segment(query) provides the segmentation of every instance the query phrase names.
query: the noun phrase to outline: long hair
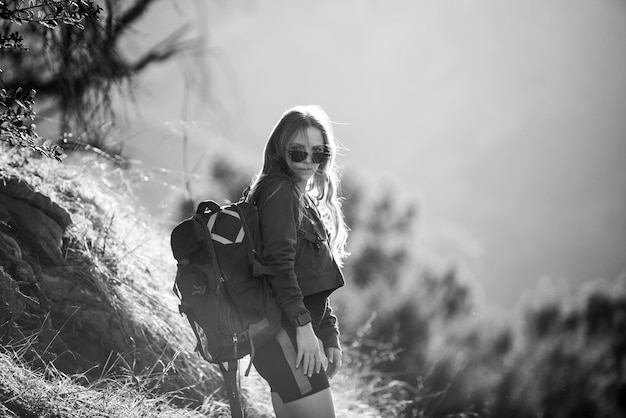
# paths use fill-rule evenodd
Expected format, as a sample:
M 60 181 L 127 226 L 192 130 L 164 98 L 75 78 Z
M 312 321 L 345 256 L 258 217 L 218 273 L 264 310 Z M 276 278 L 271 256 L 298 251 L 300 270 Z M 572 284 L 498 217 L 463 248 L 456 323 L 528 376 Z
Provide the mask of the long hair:
M 268 174 L 281 173 L 285 174 L 293 180 L 294 176 L 287 164 L 288 147 L 297 134 L 306 132 L 309 127 L 317 128 L 321 132 L 326 150 L 330 153 L 330 157 L 319 165 L 318 169 L 308 184 L 305 192 L 314 200 L 322 215 L 323 221 L 330 234 L 331 249 L 337 262 L 341 266 L 345 258 L 349 255 L 346 249 L 348 231 L 342 210 L 342 199 L 340 195 L 338 170 L 335 163 L 337 151 L 337 142 L 333 133 L 330 119 L 321 107 L 314 105 L 294 107 L 286 111 L 274 127 L 265 146 L 262 169 L 251 182 L 249 195 L 253 196 L 259 185 Z M 300 213 L 304 213 L 304 207 L 303 196 L 300 196 Z

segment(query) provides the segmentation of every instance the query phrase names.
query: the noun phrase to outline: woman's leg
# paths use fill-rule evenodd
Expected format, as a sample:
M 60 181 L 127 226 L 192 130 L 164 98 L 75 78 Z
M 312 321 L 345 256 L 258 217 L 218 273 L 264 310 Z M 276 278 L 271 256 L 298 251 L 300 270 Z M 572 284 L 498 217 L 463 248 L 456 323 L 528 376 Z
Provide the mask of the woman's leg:
M 277 418 L 335 418 L 335 413 L 334 404 L 330 387 L 324 390 L 294 401 L 284 403 L 278 394 L 272 392 L 272 401 L 275 413 Z
M 335 417 L 333 400 L 329 386 L 329 382 L 324 369 L 310 377 L 303 374 L 301 368 L 295 369 L 295 363 L 297 350 L 296 345 L 295 329 L 287 321 L 281 331 L 268 343 L 257 349 L 253 363 L 260 375 L 270 384 L 272 392 L 272 400 L 277 418 L 323 417 Z

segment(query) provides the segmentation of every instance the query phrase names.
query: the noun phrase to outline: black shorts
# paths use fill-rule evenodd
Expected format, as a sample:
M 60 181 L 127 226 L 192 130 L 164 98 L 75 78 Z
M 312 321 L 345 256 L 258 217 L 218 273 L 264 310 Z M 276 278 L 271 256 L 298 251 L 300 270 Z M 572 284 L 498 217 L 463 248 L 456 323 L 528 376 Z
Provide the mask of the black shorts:
M 271 341 L 256 350 L 253 364 L 260 375 L 269 383 L 271 390 L 279 395 L 283 403 L 291 402 L 305 397 L 329 388 L 329 381 L 323 367 L 318 374 L 313 374 L 310 378 L 302 372 L 302 365 L 296 370 L 295 363 L 297 354 L 296 335 L 295 327 L 283 320 L 283 327 Z

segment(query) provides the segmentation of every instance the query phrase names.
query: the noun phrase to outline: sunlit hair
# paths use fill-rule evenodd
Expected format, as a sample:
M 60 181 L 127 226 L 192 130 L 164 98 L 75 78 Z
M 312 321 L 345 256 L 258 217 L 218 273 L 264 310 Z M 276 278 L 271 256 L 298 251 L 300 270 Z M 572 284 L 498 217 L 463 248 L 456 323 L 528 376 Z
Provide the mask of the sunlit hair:
M 337 150 L 337 143 L 333 133 L 330 119 L 323 109 L 317 105 L 295 106 L 286 111 L 274 127 L 266 144 L 264 152 L 264 162 L 261 172 L 256 175 L 250 186 L 249 196 L 254 200 L 254 193 L 259 185 L 268 174 L 279 173 L 286 174 L 292 178 L 295 190 L 300 194 L 295 185 L 295 178 L 287 163 L 289 146 L 295 137 L 300 133 L 306 136 L 308 127 L 316 128 L 321 132 L 326 150 L 330 153 L 329 158 L 321 164 L 312 179 L 308 182 L 306 191 L 311 198 L 315 200 L 331 237 L 331 248 L 338 264 L 342 265 L 343 260 L 347 257 L 346 244 L 348 233 L 342 210 L 342 199 L 339 193 L 339 176 L 335 161 Z M 304 214 L 304 203 L 301 195 L 300 204 L 300 215 Z

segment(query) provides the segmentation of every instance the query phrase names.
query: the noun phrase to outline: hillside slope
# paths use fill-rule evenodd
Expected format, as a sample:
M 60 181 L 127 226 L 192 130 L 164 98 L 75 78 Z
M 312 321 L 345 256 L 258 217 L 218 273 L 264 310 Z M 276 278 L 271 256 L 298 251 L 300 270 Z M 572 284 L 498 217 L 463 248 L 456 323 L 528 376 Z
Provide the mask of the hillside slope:
M 148 416 L 165 415 L 166 405 L 200 411 L 209 416 L 227 416 L 220 374 L 193 352 L 194 338 L 185 320 L 177 311 L 177 300 L 171 289 L 176 265 L 169 252 L 169 233 L 132 202 L 132 196 L 124 192 L 124 172 L 90 161 L 80 166 L 39 160 L 31 162 L 17 152 L 3 151 L 0 156 L 0 337 L 4 365 L 0 373 L 0 403 L 7 407 L 37 392 L 24 393 L 9 384 L 17 374 L 27 374 L 42 385 L 49 384 L 50 376 L 74 376 L 72 384 L 86 383 L 90 390 L 100 390 L 95 382 L 127 382 L 121 390 L 138 390 L 163 401 Z M 340 416 L 378 416 L 377 412 L 363 401 L 363 393 L 356 389 L 355 374 L 346 370 L 337 385 L 336 397 Z M 267 388 L 261 378 L 254 374 L 241 380 L 249 416 L 271 416 L 271 409 Z M 98 412 L 99 416 L 117 416 L 117 412 Z M 91 413 L 83 410 L 82 415 L 62 414 L 53 416 L 85 416 Z M 15 372 L 23 367 L 35 370 L 34 378 L 31 371 Z M 84 402 L 83 408 L 95 407 L 93 402 Z M 183 416 L 169 411 L 166 416 Z

